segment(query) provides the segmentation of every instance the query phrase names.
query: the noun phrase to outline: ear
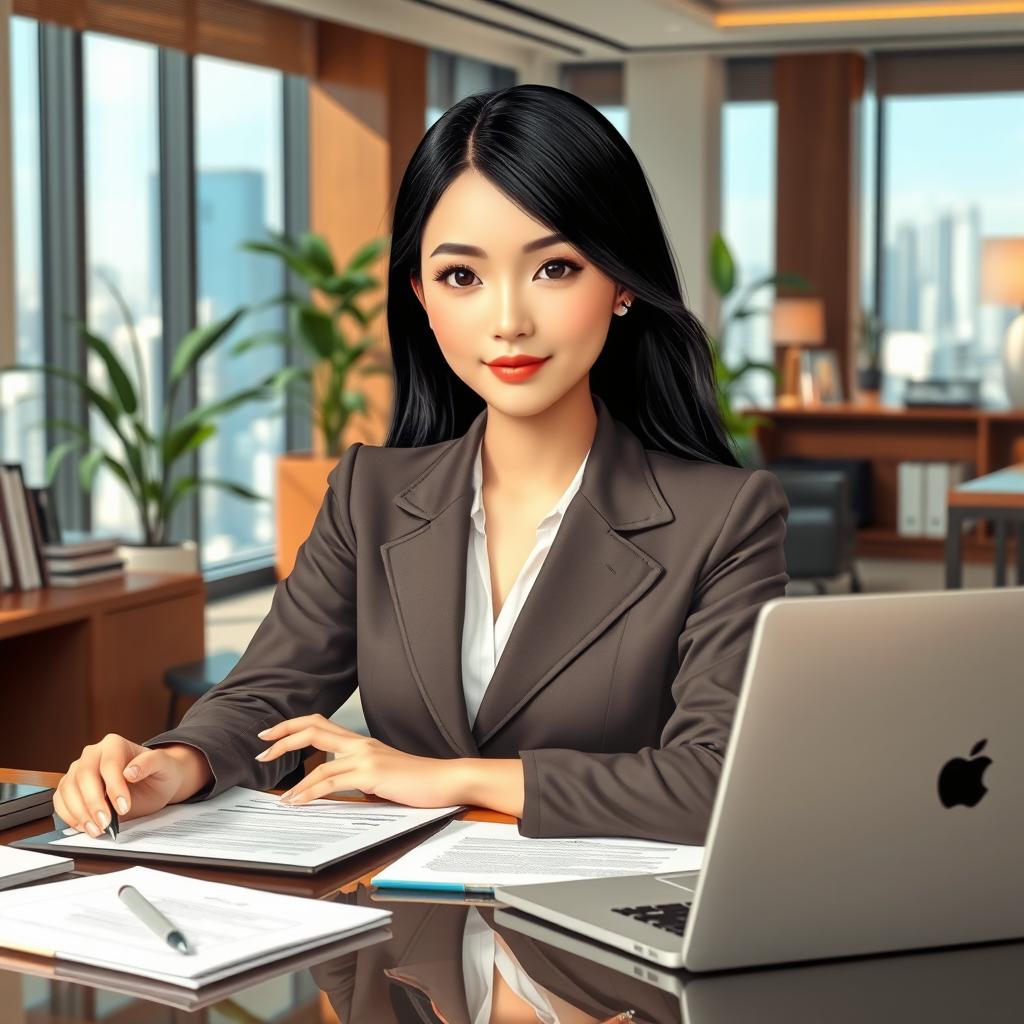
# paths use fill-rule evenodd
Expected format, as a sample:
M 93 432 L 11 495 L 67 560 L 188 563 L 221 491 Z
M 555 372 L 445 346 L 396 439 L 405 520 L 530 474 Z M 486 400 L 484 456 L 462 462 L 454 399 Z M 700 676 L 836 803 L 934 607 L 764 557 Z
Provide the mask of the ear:
M 426 309 L 422 286 L 422 282 L 419 275 L 416 271 L 410 271 L 410 283 L 417 297 L 421 304 Z

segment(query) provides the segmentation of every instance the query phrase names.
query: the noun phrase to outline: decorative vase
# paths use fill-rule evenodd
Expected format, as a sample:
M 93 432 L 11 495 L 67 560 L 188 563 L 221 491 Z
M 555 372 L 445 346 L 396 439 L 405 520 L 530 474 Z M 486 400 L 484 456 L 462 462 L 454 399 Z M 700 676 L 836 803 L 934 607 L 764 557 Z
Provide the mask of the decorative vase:
M 1024 408 L 1024 312 L 1009 325 L 1005 339 L 1002 352 L 1002 360 L 1005 388 L 1011 406 L 1015 408 Z
M 189 540 L 180 543 L 148 546 L 132 544 L 122 544 L 117 547 L 117 556 L 125 562 L 124 568 L 126 572 L 184 573 L 195 574 L 199 572 L 199 561 L 198 548 L 195 541 Z

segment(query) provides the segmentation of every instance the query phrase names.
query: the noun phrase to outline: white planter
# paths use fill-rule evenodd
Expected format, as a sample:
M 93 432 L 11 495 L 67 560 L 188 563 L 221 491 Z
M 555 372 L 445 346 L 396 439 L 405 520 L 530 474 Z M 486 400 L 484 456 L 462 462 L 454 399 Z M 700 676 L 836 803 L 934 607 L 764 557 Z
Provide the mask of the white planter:
M 180 544 L 157 546 L 146 546 L 126 544 L 117 547 L 117 554 L 125 563 L 125 572 L 199 573 L 199 556 L 196 542 L 189 540 Z

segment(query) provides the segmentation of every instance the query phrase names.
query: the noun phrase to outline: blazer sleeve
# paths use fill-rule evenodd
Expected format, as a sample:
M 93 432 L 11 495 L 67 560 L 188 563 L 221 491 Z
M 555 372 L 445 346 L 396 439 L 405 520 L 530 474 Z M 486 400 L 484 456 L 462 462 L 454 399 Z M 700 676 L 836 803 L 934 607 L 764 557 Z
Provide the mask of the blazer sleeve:
M 708 554 L 678 640 L 678 670 L 670 686 L 674 708 L 661 733 L 659 747 L 620 753 L 593 753 L 557 748 L 520 751 L 524 767 L 525 799 L 519 834 L 530 837 L 620 836 L 698 845 L 704 843 L 754 626 L 761 606 L 769 599 L 783 596 L 788 580 L 783 547 L 790 504 L 778 480 L 769 470 L 756 469 L 742 483 L 726 515 L 719 537 Z
M 187 712 L 179 725 L 144 742 L 147 748 L 177 742 L 194 747 L 207 756 L 214 779 L 187 802 L 213 797 L 235 784 L 261 790 L 272 788 L 301 761 L 303 751 L 291 751 L 265 765 L 253 759 L 268 745 L 255 734 L 280 720 L 315 713 L 331 716 L 356 689 L 356 543 L 348 505 L 360 441 L 349 446 L 328 476 L 328 488 L 310 533 L 298 550 L 293 571 L 277 584 L 270 609 L 236 666 L 223 681 L 203 695 Z

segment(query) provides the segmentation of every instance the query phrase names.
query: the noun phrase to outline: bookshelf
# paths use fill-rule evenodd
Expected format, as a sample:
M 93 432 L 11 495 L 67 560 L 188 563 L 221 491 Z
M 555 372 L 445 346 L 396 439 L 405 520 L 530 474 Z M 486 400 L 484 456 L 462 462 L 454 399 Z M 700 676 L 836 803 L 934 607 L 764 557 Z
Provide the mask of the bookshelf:
M 1024 410 L 897 408 L 855 402 L 794 408 L 762 407 L 744 409 L 772 420 L 772 425 L 755 428 L 756 437 L 767 462 L 788 457 L 865 459 L 870 465 L 872 484 L 872 525 L 857 530 L 857 552 L 859 556 L 943 560 L 945 543 L 942 538 L 901 536 L 897 531 L 897 465 L 904 460 L 971 461 L 977 477 L 1020 461 L 1018 445 L 1024 446 Z M 991 562 L 994 554 L 993 532 L 989 523 L 979 522 L 964 538 L 963 559 L 974 562 Z

